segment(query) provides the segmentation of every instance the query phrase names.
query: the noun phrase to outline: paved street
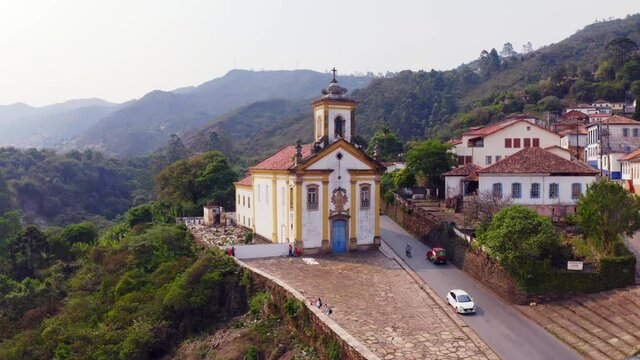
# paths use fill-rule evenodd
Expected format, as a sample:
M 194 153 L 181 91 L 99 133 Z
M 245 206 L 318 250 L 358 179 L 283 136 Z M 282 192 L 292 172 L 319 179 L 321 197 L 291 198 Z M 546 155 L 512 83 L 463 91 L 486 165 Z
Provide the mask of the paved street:
M 381 216 L 381 234 L 386 243 L 405 259 L 408 264 L 436 293 L 444 297 L 448 291 L 454 288 L 461 288 L 470 293 L 477 305 L 479 311 L 474 315 L 460 317 L 503 359 L 542 359 L 546 360 L 557 359 L 565 360 L 582 358 L 575 350 L 560 341 L 541 327 L 521 314 L 518 310 L 482 286 L 465 273 L 452 265 L 434 265 L 424 259 L 429 247 L 415 239 L 391 219 L 385 216 Z M 414 250 L 412 258 L 408 259 L 404 256 L 404 250 L 407 243 L 411 244 Z
M 334 311 L 331 318 L 381 359 L 496 359 L 495 355 L 476 335 L 461 328 L 439 304 L 421 288 L 417 282 L 394 260 L 387 258 L 380 251 L 352 252 L 347 255 L 326 255 L 312 257 L 318 264 L 310 265 L 299 258 L 275 258 L 246 260 L 247 263 L 279 278 L 309 298 L 322 298 L 324 303 L 330 305 Z

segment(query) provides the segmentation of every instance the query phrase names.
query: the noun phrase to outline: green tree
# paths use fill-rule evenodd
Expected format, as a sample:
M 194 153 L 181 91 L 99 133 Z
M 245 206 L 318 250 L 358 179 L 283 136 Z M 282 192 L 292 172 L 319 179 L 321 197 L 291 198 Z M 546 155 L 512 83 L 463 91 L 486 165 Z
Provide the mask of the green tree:
M 428 186 L 439 186 L 443 184 L 442 174 L 450 170 L 455 163 L 456 159 L 455 154 L 451 152 L 452 145 L 438 140 L 428 140 L 412 145 L 408 151 L 406 156 L 407 164 L 407 171 L 415 175 L 420 175 L 426 178 Z
M 403 150 L 403 145 L 399 138 L 398 134 L 385 126 L 376 131 L 376 132 L 370 140 L 366 152 L 371 156 L 373 156 L 377 145 L 379 149 L 379 154 L 381 161 L 392 161 L 397 160 L 398 156 Z
M 633 97 L 635 98 L 639 98 L 640 96 L 640 80 L 635 80 L 637 81 L 632 82 L 630 86 L 630 91 Z
M 11 191 L 1 171 L 0 173 L 0 216 L 6 212 L 12 209 L 13 205 L 13 199 Z
M 486 248 L 490 256 L 496 259 L 510 272 L 520 279 L 525 279 L 529 277 L 527 273 L 530 269 L 531 261 L 538 261 L 549 260 L 557 254 L 560 247 L 560 240 L 549 218 L 538 215 L 535 211 L 522 205 L 512 205 L 501 210 L 496 213 L 487 227 L 478 229 L 477 244 Z
M 23 229 L 10 245 L 9 253 L 15 278 L 22 279 L 28 277 L 35 278 L 38 274 L 38 270 L 43 269 L 48 263 L 48 256 L 49 248 L 47 239 L 44 233 L 35 225 L 28 225 Z
M 614 244 L 622 241 L 621 234 L 631 235 L 640 228 L 640 200 L 616 184 L 608 181 L 602 180 L 591 185 L 583 197 L 578 200 L 575 218 L 577 224 L 582 232 L 602 255 L 610 255 L 615 248 Z
M 631 60 L 626 62 L 620 71 L 620 75 L 627 85 L 631 84 L 632 82 L 640 80 L 640 61 Z
M 606 44 L 605 49 L 609 56 L 612 62 L 616 69 L 621 67 L 625 62 L 629 55 L 638 50 L 638 45 L 632 40 L 628 38 L 624 37 L 619 37 L 611 40 Z
M 233 183 L 237 178 L 237 174 L 232 170 L 223 154 L 217 151 L 212 151 L 187 159 L 178 161 L 164 168 L 156 177 L 156 188 L 158 199 L 173 204 L 201 204 L 207 201 L 214 201 L 222 205 L 230 205 L 233 201 Z
M 561 102 L 559 98 L 555 96 L 547 96 L 539 101 L 537 104 L 539 110 L 542 111 L 560 111 L 562 110 L 562 106 Z

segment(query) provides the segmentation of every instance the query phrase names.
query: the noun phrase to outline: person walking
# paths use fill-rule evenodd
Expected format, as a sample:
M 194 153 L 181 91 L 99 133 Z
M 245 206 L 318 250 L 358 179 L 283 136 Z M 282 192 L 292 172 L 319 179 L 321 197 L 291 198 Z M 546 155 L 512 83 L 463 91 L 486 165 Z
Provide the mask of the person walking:
M 318 307 L 319 310 L 321 308 L 323 303 L 322 304 L 322 299 L 319 297 L 316 302 L 316 306 Z
M 288 256 L 291 257 L 294 255 L 293 250 L 293 248 L 291 244 L 289 244 L 288 249 Z

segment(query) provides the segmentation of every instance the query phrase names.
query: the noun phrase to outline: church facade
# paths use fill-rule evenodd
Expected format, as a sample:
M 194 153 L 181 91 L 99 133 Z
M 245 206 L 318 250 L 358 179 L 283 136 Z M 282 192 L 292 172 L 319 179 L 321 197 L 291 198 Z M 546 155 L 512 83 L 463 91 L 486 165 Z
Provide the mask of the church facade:
M 310 144 L 298 144 L 286 147 L 251 168 L 248 176 L 235 184 L 236 196 L 236 220 L 238 224 L 253 230 L 254 234 L 275 243 L 293 243 L 308 253 L 338 253 L 377 247 L 380 243 L 380 177 L 386 169 L 380 162 L 368 156 L 355 142 L 355 115 L 356 101 L 346 96 L 347 90 L 336 82 L 334 70 L 333 79 L 327 88 L 322 91 L 323 96 L 312 103 L 314 130 L 314 142 Z

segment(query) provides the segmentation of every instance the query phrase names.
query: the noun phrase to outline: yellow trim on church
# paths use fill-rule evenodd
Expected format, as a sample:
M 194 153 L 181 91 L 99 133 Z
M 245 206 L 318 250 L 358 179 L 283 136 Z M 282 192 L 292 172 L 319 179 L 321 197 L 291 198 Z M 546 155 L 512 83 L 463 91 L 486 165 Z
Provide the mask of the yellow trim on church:
M 357 180 L 351 179 L 350 183 L 351 183 L 351 211 L 350 228 L 351 226 L 350 233 L 350 237 L 353 238 L 357 238 L 356 227 L 356 209 L 357 205 L 356 186 Z
M 297 242 L 302 242 L 302 180 L 296 180 L 295 189 L 295 193 L 296 202 L 294 212 L 295 210 L 295 231 L 296 235 L 295 240 Z
M 329 240 L 329 209 L 329 182 L 328 177 L 322 180 L 322 191 L 323 199 L 322 220 L 322 241 Z
M 374 212 L 375 226 L 375 231 L 374 236 L 379 238 L 380 234 L 380 203 L 381 199 L 380 190 L 380 178 L 376 176 L 375 183 L 375 208 Z
M 272 178 L 272 213 L 273 211 L 272 218 L 272 242 L 277 244 L 278 240 L 278 230 L 277 225 L 278 225 L 277 202 L 277 184 L 276 175 L 274 174 Z

